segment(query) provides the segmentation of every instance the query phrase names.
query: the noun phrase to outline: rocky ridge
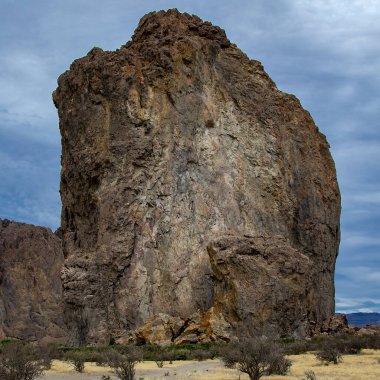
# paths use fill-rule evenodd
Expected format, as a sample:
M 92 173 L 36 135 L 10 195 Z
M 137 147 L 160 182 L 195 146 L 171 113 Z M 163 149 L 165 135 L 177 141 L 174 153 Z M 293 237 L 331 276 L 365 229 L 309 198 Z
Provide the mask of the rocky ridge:
M 147 341 L 158 325 L 163 339 L 226 340 L 239 335 L 248 335 L 268 325 L 282 335 L 309 335 L 313 324 L 329 318 L 334 314 L 334 270 L 339 242 L 340 197 L 334 165 L 325 136 L 321 134 L 308 113 L 294 96 L 280 92 L 258 61 L 251 60 L 228 40 L 223 30 L 197 17 L 171 10 L 151 13 L 142 18 L 131 41 L 113 53 L 94 48 L 83 58 L 74 61 L 69 71 L 60 76 L 53 98 L 59 114 L 62 143 L 62 174 L 61 179 L 63 251 L 66 259 L 63 271 L 65 318 L 74 344 L 82 344 L 129 340 L 132 334 Z
M 0 339 L 11 338 L 44 342 L 64 342 L 67 334 L 63 319 L 62 286 L 60 275 L 64 259 L 62 252 L 60 239 L 50 229 L 12 221 L 0 219 Z

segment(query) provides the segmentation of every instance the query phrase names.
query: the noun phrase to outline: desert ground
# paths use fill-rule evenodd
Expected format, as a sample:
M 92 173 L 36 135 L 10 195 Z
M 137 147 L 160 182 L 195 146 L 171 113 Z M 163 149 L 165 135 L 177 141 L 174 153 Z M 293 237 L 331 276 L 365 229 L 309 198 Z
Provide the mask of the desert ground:
M 293 355 L 289 357 L 293 364 L 289 373 L 287 376 L 277 376 L 263 377 L 263 379 L 279 380 L 284 379 L 292 380 L 305 378 L 304 372 L 308 370 L 313 370 L 318 379 L 339 380 L 380 380 L 380 350 L 364 350 L 359 355 L 344 355 L 341 363 L 337 365 L 330 364 L 329 366 L 323 365 L 317 361 L 312 353 L 300 355 Z M 245 380 L 249 379 L 247 375 L 241 374 L 236 370 L 226 369 L 221 361 L 217 360 L 208 360 L 203 362 L 191 361 L 176 361 L 172 364 L 165 363 L 164 368 L 158 368 L 155 362 L 145 362 L 137 364 L 136 375 L 136 380 L 171 380 L 175 379 L 180 380 L 184 379 L 195 380 Z M 45 375 L 39 379 L 52 380 L 78 380 L 82 379 L 95 380 L 101 380 L 103 374 L 110 377 L 113 380 L 117 379 L 110 369 L 106 367 L 99 367 L 92 363 L 86 363 L 84 374 L 75 372 L 72 366 L 65 362 L 59 361 L 54 361 L 51 370 L 45 372 Z

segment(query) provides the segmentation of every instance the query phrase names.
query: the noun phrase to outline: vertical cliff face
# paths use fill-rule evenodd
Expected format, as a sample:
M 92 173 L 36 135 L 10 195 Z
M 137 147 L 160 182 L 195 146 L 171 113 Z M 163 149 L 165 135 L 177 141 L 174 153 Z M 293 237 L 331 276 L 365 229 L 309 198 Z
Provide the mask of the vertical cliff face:
M 113 53 L 95 48 L 85 57 L 75 61 L 59 79 L 54 101 L 58 109 L 62 139 L 62 173 L 61 180 L 63 248 L 66 257 L 63 279 L 66 320 L 75 343 L 104 342 L 122 337 L 159 313 L 186 319 L 196 311 L 207 312 L 210 308 L 234 328 L 255 329 L 255 318 L 244 327 L 245 310 L 258 315 L 263 304 L 254 297 L 265 297 L 266 290 L 253 295 L 247 270 L 272 265 L 261 260 L 269 249 L 277 259 L 284 257 L 295 275 L 286 276 L 279 265 L 256 271 L 268 273 L 254 286 L 265 286 L 265 276 L 281 276 L 285 280 L 267 305 L 260 324 L 268 321 L 284 335 L 292 328 L 307 332 L 309 321 L 322 321 L 334 312 L 334 269 L 339 243 L 340 198 L 333 161 L 325 138 L 296 98 L 278 90 L 259 62 L 251 60 L 226 38 L 224 31 L 196 17 L 172 11 L 147 14 L 141 21 L 131 41 Z M 228 252 L 238 252 L 248 235 L 258 254 L 246 256 L 245 281 L 239 282 L 239 263 L 230 255 L 226 264 L 230 268 L 225 274 L 218 266 L 216 241 L 228 235 Z M 291 306 L 298 302 L 302 316 L 292 312 L 286 315 L 293 319 L 285 328 L 279 321 L 281 291 Z M 248 298 L 234 297 L 234 303 L 223 304 L 223 292 L 235 287 L 243 295 L 245 285 Z M 278 252 L 278 239 L 285 241 Z
M 50 342 L 64 342 L 66 334 L 63 318 L 62 289 L 60 275 L 63 262 L 63 257 L 60 239 L 47 228 L 18 223 L 0 219 L 0 340 L 7 337 L 32 341 L 36 340 Z

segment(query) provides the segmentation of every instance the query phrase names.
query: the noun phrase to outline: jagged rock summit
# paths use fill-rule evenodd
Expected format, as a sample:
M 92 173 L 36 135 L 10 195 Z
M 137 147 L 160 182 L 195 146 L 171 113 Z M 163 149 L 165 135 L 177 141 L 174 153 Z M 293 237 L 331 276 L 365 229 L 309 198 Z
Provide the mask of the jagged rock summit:
M 62 266 L 64 261 L 60 239 L 50 229 L 12 221 L 0 219 L 0 339 L 9 338 L 44 342 L 64 342 L 67 334 L 63 318 L 62 287 L 60 276 Z
M 334 312 L 334 270 L 339 242 L 340 197 L 334 165 L 326 140 L 295 96 L 280 92 L 258 61 L 251 60 L 228 40 L 223 30 L 194 16 L 170 10 L 150 13 L 142 18 L 131 41 L 113 53 L 94 48 L 83 58 L 74 61 L 69 70 L 60 76 L 54 98 L 59 114 L 62 139 L 62 174 L 61 181 L 63 249 L 66 260 L 63 272 L 65 316 L 70 332 L 71 344 L 104 343 L 133 339 L 150 342 L 228 341 L 239 335 L 249 335 L 263 328 L 270 328 L 281 335 L 308 335 L 315 324 L 329 318 Z

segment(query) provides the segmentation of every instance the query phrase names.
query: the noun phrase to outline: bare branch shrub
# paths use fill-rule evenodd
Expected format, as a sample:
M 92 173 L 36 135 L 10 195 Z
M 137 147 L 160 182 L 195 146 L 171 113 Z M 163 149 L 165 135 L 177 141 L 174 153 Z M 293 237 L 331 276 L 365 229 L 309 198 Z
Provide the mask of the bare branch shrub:
M 315 354 L 316 358 L 322 363 L 326 365 L 328 365 L 331 363 L 337 364 L 342 361 L 342 356 L 340 351 L 338 347 L 334 342 L 331 342 L 325 341 L 320 350 Z
M 154 360 L 156 364 L 159 368 L 163 368 L 165 360 L 167 360 L 166 357 L 166 353 L 161 347 L 156 354 L 154 356 Z
M 306 370 L 308 371 L 305 371 L 305 380 L 317 380 L 317 378 L 314 372 L 315 371 L 310 370 Z
M 39 344 L 37 347 L 38 352 L 38 356 L 42 363 L 45 371 L 51 369 L 53 359 L 58 359 L 62 358 L 62 354 L 58 349 L 56 345 L 49 343 L 51 344 Z
M 371 335 L 363 337 L 361 338 L 363 339 L 365 343 L 364 347 L 367 348 L 372 349 L 376 349 L 376 350 L 380 349 L 380 334 L 375 334 L 377 335 Z
M 0 380 L 31 380 L 35 379 L 43 373 L 43 362 L 38 358 L 37 351 L 29 345 L 24 344 L 20 342 L 13 342 L 1 347 L 0 355 Z
M 131 346 L 127 346 L 122 348 L 120 352 L 115 350 L 111 350 L 106 353 L 107 363 L 113 370 L 115 374 L 119 379 L 124 380 L 135 380 L 135 367 L 138 362 L 142 361 L 142 353 L 137 347 Z
M 86 354 L 82 352 L 78 351 L 74 351 L 72 352 L 68 352 L 65 359 L 71 363 L 74 367 L 75 371 L 81 373 L 84 371 L 86 359 Z
M 303 340 L 298 340 L 293 342 L 292 342 L 285 345 L 284 346 L 285 353 L 288 355 L 298 355 L 303 354 L 310 350 L 308 343 L 309 342 L 307 342 Z
M 227 368 L 236 368 L 240 371 L 249 375 L 250 380 L 259 380 L 263 375 L 278 374 L 285 374 L 289 369 L 291 365 L 290 360 L 286 359 L 281 348 L 273 342 L 264 338 L 251 338 L 253 339 L 243 341 L 234 347 L 225 349 L 221 351 L 221 357 Z
M 364 345 L 364 344 L 360 337 L 356 336 L 348 335 L 340 335 L 342 336 L 338 336 L 335 340 L 335 344 L 340 352 L 346 354 L 359 354 Z
M 169 362 L 169 364 L 171 364 L 176 360 L 176 356 L 174 352 L 168 351 L 166 352 L 164 352 L 164 360 Z
M 202 361 L 210 359 L 214 356 L 212 352 L 202 349 L 197 349 L 192 351 L 191 356 L 194 359 L 198 361 Z

